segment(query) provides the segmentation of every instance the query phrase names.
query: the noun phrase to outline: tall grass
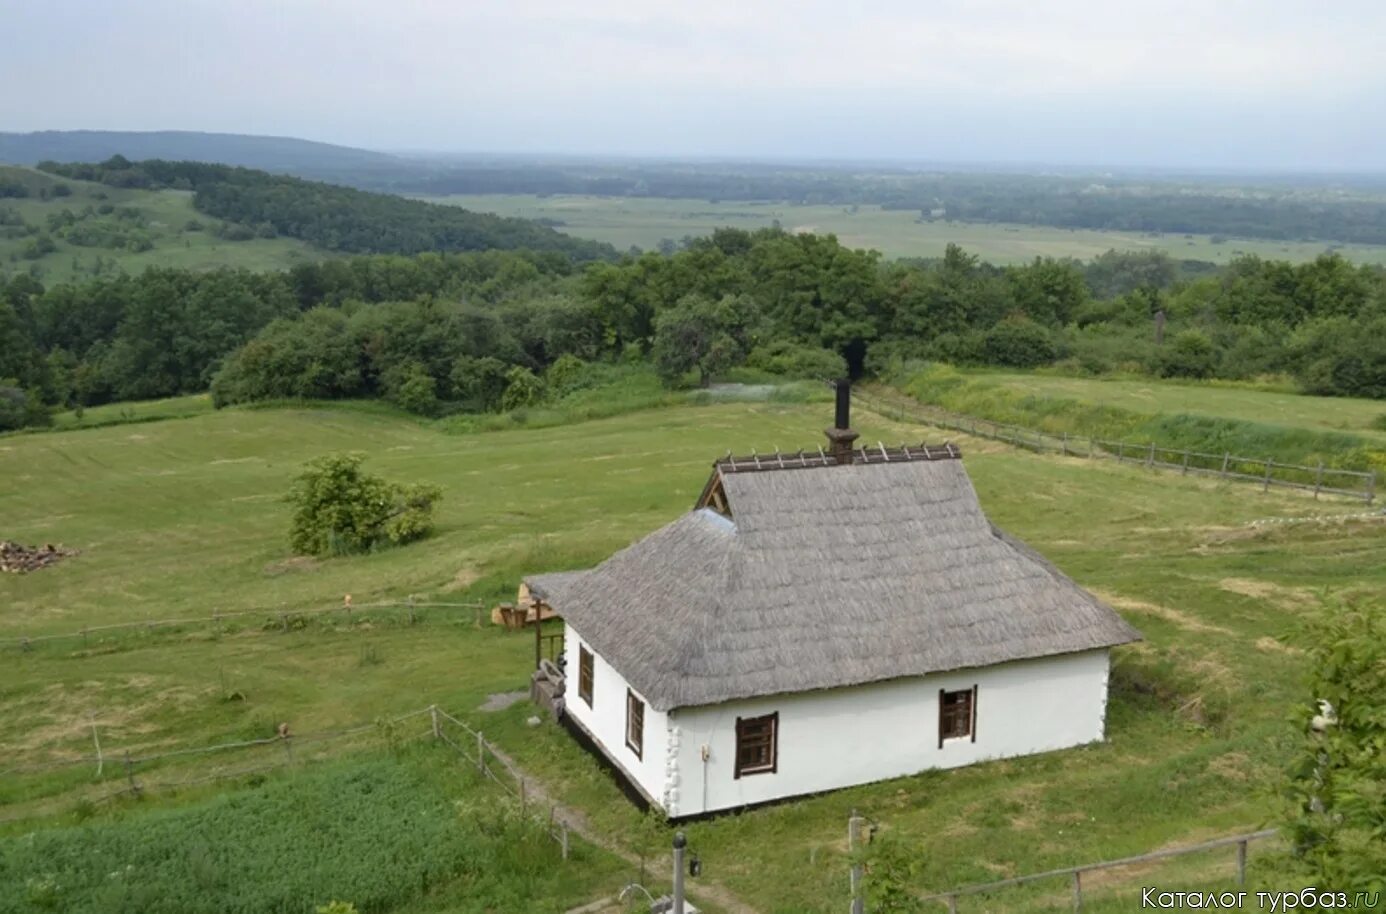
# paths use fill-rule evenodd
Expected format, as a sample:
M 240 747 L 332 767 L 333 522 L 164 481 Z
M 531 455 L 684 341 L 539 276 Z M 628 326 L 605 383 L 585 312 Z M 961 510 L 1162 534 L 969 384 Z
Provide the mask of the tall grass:
M 564 881 L 589 882 L 561 862 L 559 850 L 540 822 L 519 816 L 492 787 L 440 749 L 417 747 L 398 759 L 382 754 L 296 774 L 187 806 L 156 809 L 94 824 L 47 829 L 0 842 L 0 912 L 56 910 L 76 914 L 247 914 L 280 911 L 309 911 L 334 899 L 349 901 L 363 914 L 387 910 L 433 892 L 465 899 L 464 911 L 560 910 L 583 899 L 587 886 L 565 887 Z M 437 773 L 445 768 L 456 789 L 447 790 Z
M 1386 450 L 1358 435 L 1249 421 L 1235 418 L 1181 413 L 1145 413 L 1114 406 L 1061 397 L 1024 393 L 988 381 L 985 375 L 970 378 L 947 366 L 936 364 L 914 370 L 904 378 L 901 387 L 916 399 L 958 413 L 1037 429 L 1053 434 L 1069 434 L 1214 453 L 1225 453 L 1310 466 L 1321 460 L 1326 466 L 1352 470 L 1386 469 Z

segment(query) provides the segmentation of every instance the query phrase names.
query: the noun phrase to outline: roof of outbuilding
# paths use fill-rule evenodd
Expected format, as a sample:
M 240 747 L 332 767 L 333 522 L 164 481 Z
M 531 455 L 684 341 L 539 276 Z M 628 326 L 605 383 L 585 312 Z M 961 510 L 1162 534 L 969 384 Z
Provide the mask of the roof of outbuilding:
M 790 471 L 733 472 L 720 460 L 713 472 L 725 495 L 732 519 L 705 508 L 694 510 L 586 571 L 528 577 L 531 590 L 573 625 L 583 638 L 658 710 L 767 695 L 837 687 L 1101 648 L 1138 640 L 1139 633 L 1037 553 L 995 528 L 985 516 L 961 460 L 932 458 L 837 465 L 797 465 Z

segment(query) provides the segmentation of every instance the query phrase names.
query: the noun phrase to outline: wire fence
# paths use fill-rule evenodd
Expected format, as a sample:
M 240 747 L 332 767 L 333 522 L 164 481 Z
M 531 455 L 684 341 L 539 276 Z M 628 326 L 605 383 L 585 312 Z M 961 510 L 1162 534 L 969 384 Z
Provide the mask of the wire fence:
M 46 643 L 79 640 L 87 646 L 107 636 L 134 632 L 149 633 L 199 626 L 222 627 L 248 617 L 259 617 L 264 620 L 262 627 L 289 631 L 301 626 L 308 620 L 331 615 L 344 617 L 349 621 L 367 618 L 371 613 L 390 612 L 405 616 L 411 625 L 419 621 L 424 610 L 470 610 L 478 627 L 482 624 L 484 604 L 476 602 L 438 602 L 407 599 L 402 601 L 388 601 L 354 604 L 347 600 L 340 604 L 324 608 L 297 610 L 280 607 L 229 611 L 213 611 L 212 615 L 158 620 L 151 620 L 84 626 L 77 630 L 57 633 L 16 636 L 0 639 L 0 649 L 15 649 L 26 652 Z
M 942 904 L 950 914 L 958 914 L 960 898 L 991 895 L 1000 891 L 1038 883 L 1066 880 L 1070 883 L 1072 910 L 1082 912 L 1085 899 L 1084 875 L 1093 873 L 1146 865 L 1196 854 L 1205 854 L 1224 849 L 1234 849 L 1235 882 L 1238 887 L 1245 886 L 1250 845 L 1280 837 L 1277 829 L 1268 829 L 1215 839 L 1197 844 L 1159 850 L 1119 859 L 1096 862 L 991 882 L 957 887 L 946 891 L 919 897 L 921 902 Z M 1111 890 L 1114 886 L 1107 884 L 1103 888 Z M 1088 898 L 1094 893 L 1088 888 Z
M 913 401 L 907 403 L 854 392 L 855 399 L 868 409 L 885 417 L 937 426 L 1037 452 L 1096 459 L 1111 459 L 1152 469 L 1176 471 L 1183 475 L 1199 475 L 1259 484 L 1263 492 L 1275 487 L 1311 492 L 1315 498 L 1326 495 L 1360 499 L 1372 506 L 1376 495 L 1377 471 L 1359 471 L 1329 467 L 1321 462 L 1314 467 L 1282 462 L 1273 459 L 1163 447 L 1154 442 L 1116 441 L 1064 433 L 1057 435 L 1026 427 L 963 415 Z
M 281 724 L 275 736 L 148 752 L 103 748 L 97 726 L 91 723 L 94 749 L 91 755 L 13 764 L 0 771 L 0 801 L 6 808 L 0 823 L 44 816 L 64 808 L 107 803 L 122 798 L 176 790 L 279 771 L 337 756 L 350 744 L 371 741 L 392 747 L 420 741 L 433 741 L 457 753 L 517 801 L 521 815 L 542 817 L 549 836 L 560 845 L 564 859 L 570 854 L 569 823 L 553 804 L 544 804 L 542 795 L 482 733 L 434 704 L 426 708 L 341 729 L 297 735 Z M 38 797 L 26 801 L 20 798 L 26 788 Z

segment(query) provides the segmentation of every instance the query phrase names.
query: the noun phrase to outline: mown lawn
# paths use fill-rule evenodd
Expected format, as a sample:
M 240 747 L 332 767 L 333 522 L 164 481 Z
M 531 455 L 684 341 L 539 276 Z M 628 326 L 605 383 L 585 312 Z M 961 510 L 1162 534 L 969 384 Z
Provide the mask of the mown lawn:
M 419 624 L 341 619 L 280 632 L 279 612 L 414 594 L 455 602 L 509 598 L 523 572 L 588 565 L 686 510 L 721 453 L 818 445 L 825 407 L 738 403 L 663 409 L 568 426 L 453 436 L 389 413 L 310 409 L 230 411 L 174 420 L 0 439 L 0 537 L 74 545 L 83 554 L 37 574 L 0 578 L 0 638 L 68 631 L 87 625 L 263 607 L 265 613 L 224 631 L 141 632 L 0 653 L 0 758 L 46 759 L 89 753 L 93 719 L 110 747 L 148 748 L 266 734 L 281 720 L 307 733 L 438 703 L 470 718 L 612 835 L 632 835 L 638 817 L 601 769 L 554 727 L 529 728 L 524 703 L 494 714 L 476 710 L 487 694 L 524 687 L 533 646 L 530 637 L 477 626 L 472 610 L 434 610 Z M 991 516 L 1114 603 L 1147 637 L 1117 655 L 1107 744 L 873 785 L 688 826 L 709 874 L 764 911 L 836 911 L 845 906 L 844 826 L 853 807 L 919 848 L 921 891 L 1116 856 L 1262 826 L 1276 815 L 1274 790 L 1285 755 L 1287 710 L 1299 699 L 1295 622 L 1330 591 L 1357 599 L 1386 587 L 1386 528 L 1374 523 L 1250 527 L 1257 517 L 1345 510 L 1349 507 L 1101 463 L 1037 456 L 962 438 L 969 471 Z M 309 562 L 287 554 L 282 493 L 304 459 L 335 450 L 363 450 L 378 473 L 443 486 L 436 536 L 414 546 L 359 557 Z M 24 782 L 0 793 L 0 807 L 62 810 L 69 786 Z M 858 411 L 865 440 L 940 440 L 941 432 L 898 425 Z M 1191 866 L 1174 871 L 1187 887 L 1230 873 Z M 1016 910 L 1004 897 L 974 910 Z

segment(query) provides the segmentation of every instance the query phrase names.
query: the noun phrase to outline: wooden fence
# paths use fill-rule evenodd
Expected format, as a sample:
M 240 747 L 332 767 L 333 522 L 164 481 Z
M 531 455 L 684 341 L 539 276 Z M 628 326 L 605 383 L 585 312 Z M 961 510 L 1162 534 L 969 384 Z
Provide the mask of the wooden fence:
M 257 616 L 265 620 L 266 626 L 287 631 L 298 621 L 330 614 L 340 614 L 351 620 L 353 615 L 364 616 L 374 611 L 398 612 L 407 615 L 410 625 L 418 620 L 420 609 L 464 609 L 474 611 L 476 625 L 482 625 L 484 604 L 472 602 L 456 603 L 407 600 L 356 604 L 346 602 L 326 608 L 295 610 L 279 607 L 222 612 L 214 611 L 210 616 L 127 622 L 83 627 L 75 631 L 0 639 L 0 649 L 32 650 L 35 646 L 51 642 L 80 639 L 86 644 L 105 635 L 138 631 L 151 633 L 157 630 L 200 625 L 219 626 L 234 619 Z
M 1322 464 L 1307 466 L 1277 462 L 1272 459 L 1162 447 L 1153 442 L 1142 443 L 1107 440 L 1063 433 L 1058 435 L 1024 427 L 957 414 L 915 402 L 892 402 L 854 392 L 854 397 L 864 407 L 883 416 L 936 426 L 1042 453 L 1055 453 L 1069 456 L 1110 459 L 1156 469 L 1256 483 L 1266 492 L 1273 487 L 1312 492 L 1315 498 L 1325 494 L 1363 500 L 1370 506 L 1375 500 L 1377 475 L 1374 470 L 1365 472 L 1328 467 Z
M 956 914 L 960 897 L 990 893 L 1000 890 L 1047 880 L 1068 879 L 1072 885 L 1073 910 L 1080 913 L 1083 908 L 1083 874 L 1145 863 L 1230 847 L 1235 848 L 1236 877 L 1238 886 L 1245 885 L 1248 848 L 1254 842 L 1274 838 L 1280 833 L 1275 828 L 1212 840 L 1194 845 L 1166 849 L 1129 857 L 1058 869 L 994 882 L 964 886 L 919 898 L 924 902 L 936 902 L 946 906 L 949 914 Z
M 96 723 L 90 723 L 95 754 L 15 765 L 0 770 L 0 788 L 9 787 L 17 778 L 36 775 L 43 779 L 64 772 L 80 773 L 80 768 L 92 768 L 91 781 L 77 790 L 62 790 L 0 815 L 0 822 L 33 818 L 53 811 L 53 801 L 61 801 L 65 808 L 78 801 L 97 805 L 123 797 L 137 797 L 149 792 L 170 791 L 274 771 L 340 754 L 342 742 L 370 736 L 391 745 L 429 740 L 451 748 L 518 801 L 521 815 L 542 814 L 542 807 L 519 772 L 479 732 L 434 704 L 427 708 L 338 730 L 298 735 L 285 730 L 272 737 L 150 752 L 123 750 L 102 744 Z M 565 860 L 569 854 L 569 827 L 552 805 L 548 807 L 546 831 L 560 846 Z M 169 762 L 197 762 L 195 770 L 170 766 Z M 448 730 L 465 732 L 464 746 Z

